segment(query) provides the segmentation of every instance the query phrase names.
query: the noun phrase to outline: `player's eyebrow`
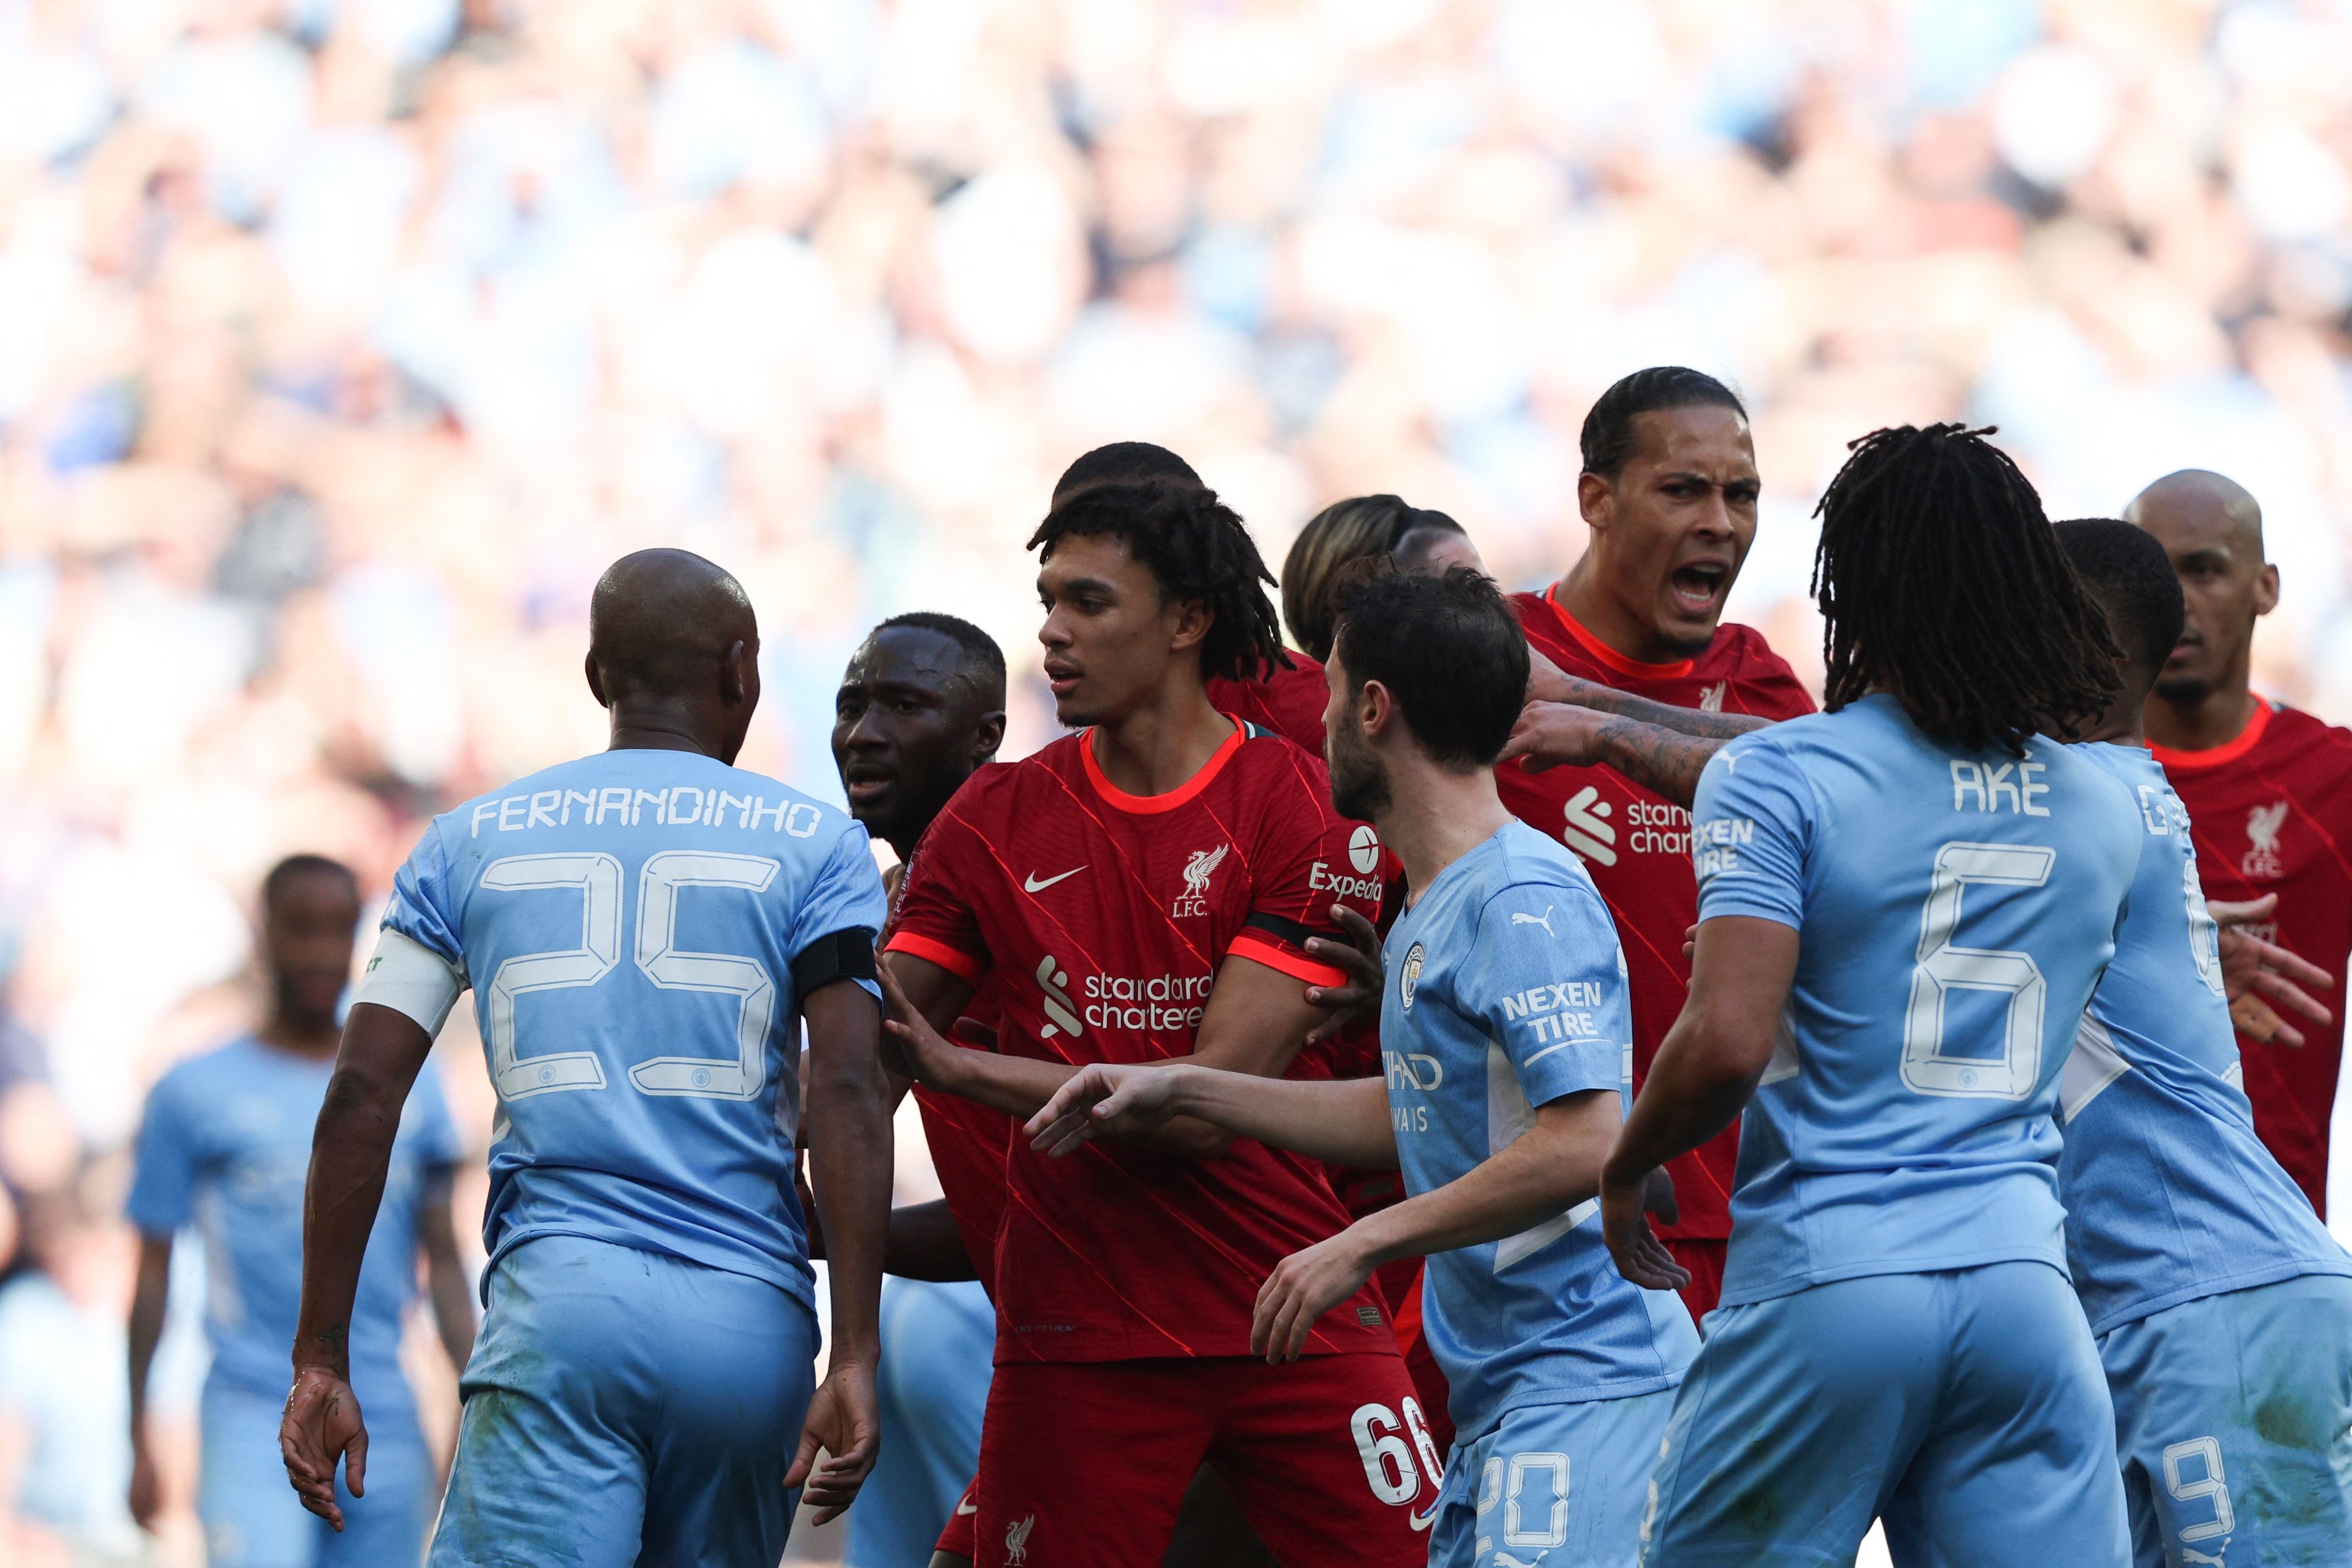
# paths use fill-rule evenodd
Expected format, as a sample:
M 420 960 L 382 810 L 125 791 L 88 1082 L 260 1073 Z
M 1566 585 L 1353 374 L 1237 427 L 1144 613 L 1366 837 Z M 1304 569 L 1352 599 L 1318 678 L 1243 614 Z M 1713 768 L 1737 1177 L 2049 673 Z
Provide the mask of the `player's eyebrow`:
M 1059 592 L 1066 595 L 1082 593 L 1104 595 L 1115 595 L 1117 587 L 1108 580 L 1087 577 L 1079 577 L 1067 580 L 1059 584 Z M 1041 579 L 1038 585 L 1041 594 L 1049 592 L 1048 584 Z

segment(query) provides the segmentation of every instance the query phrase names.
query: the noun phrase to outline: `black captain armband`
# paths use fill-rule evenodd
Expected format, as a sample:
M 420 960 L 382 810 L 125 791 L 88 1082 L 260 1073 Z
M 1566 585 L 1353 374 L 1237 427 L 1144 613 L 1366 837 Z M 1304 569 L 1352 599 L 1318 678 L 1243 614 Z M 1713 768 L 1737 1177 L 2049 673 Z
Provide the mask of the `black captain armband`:
M 835 931 L 812 942 L 793 961 L 791 971 L 795 996 L 805 997 L 823 985 L 843 979 L 872 981 L 877 979 L 874 930 L 860 927 Z
M 1255 911 L 1244 920 L 1244 929 L 1261 931 L 1304 951 L 1307 941 L 1315 938 L 1343 942 L 1347 940 L 1337 931 L 1308 927 L 1305 923 L 1265 911 Z

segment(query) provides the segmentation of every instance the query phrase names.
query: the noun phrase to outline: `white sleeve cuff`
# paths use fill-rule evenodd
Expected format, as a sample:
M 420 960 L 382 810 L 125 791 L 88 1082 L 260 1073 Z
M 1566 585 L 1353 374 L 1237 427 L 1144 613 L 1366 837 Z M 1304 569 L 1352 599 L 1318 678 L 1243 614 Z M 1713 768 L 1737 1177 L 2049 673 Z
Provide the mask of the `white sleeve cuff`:
M 379 941 L 353 997 L 354 1003 L 367 1003 L 387 1007 L 413 1019 L 431 1037 L 436 1037 L 455 1003 L 467 987 L 468 979 L 463 969 L 399 931 L 387 928 L 381 931 Z

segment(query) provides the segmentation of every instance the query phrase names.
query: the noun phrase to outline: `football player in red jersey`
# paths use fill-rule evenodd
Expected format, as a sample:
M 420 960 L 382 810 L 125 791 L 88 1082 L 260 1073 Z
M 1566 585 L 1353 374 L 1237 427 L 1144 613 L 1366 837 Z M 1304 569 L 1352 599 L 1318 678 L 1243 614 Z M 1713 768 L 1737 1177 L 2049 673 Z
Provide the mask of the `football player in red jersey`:
M 1368 915 L 1381 901 L 1378 839 L 1332 814 L 1323 763 L 1289 742 L 1216 711 L 1203 679 L 1271 659 L 1278 646 L 1264 567 L 1239 519 L 1199 486 L 1166 481 L 1091 485 L 1070 493 L 1037 531 L 1046 670 L 1063 722 L 1081 729 L 1024 762 L 981 769 L 918 845 L 886 951 L 896 1037 L 919 1081 L 1025 1118 L 1087 1062 L 1185 1059 L 1270 1077 L 1283 1074 L 1323 1015 L 1306 990 L 1345 981 L 1309 944 L 1330 937 L 1334 902 Z M 1094 1564 L 1156 1564 L 1196 1466 L 1212 1463 L 1276 1557 L 1406 1564 L 1423 1561 L 1438 1479 L 1396 1460 L 1418 1409 L 1377 1293 L 1362 1289 L 1316 1321 L 1304 1362 L 1270 1367 L 1249 1353 L 1255 1295 L 1284 1256 L 1344 1229 L 1348 1217 L 1315 1163 L 1182 1121 L 1147 1137 L 1054 1163 L 1014 1142 L 998 1262 L 999 1342 L 977 1487 L 978 1563 L 994 1568 L 1042 1548 Z M 975 993 L 999 1006 L 998 1052 L 955 1049 L 941 1035 Z
M 1578 745 L 1540 753 L 1572 765 L 1503 767 L 1497 776 L 1504 801 L 1520 818 L 1580 853 L 1616 920 L 1630 968 L 1636 1087 L 1686 998 L 1689 971 L 1682 942 L 1697 912 L 1687 807 L 1711 745 L 1679 745 L 1677 737 L 1603 724 L 1596 710 L 1717 737 L 1814 710 L 1801 684 L 1754 628 L 1720 623 L 1725 602 L 1754 537 L 1759 486 L 1746 413 L 1733 392 L 1714 378 L 1683 367 L 1652 367 L 1620 379 L 1595 404 L 1582 426 L 1579 502 L 1591 536 L 1585 556 L 1548 591 L 1514 596 L 1538 664 L 1529 696 L 1586 709 L 1532 709 L 1521 729 L 1575 729 Z M 1691 1279 L 1682 1294 L 1696 1317 L 1712 1310 L 1720 1290 L 1738 1126 L 1668 1164 L 1680 1215 L 1658 1231 Z M 1521 735 L 1507 756 L 1528 753 L 1534 737 Z
M 2202 885 L 2210 901 L 2262 900 L 2249 931 L 2339 975 L 2352 942 L 2352 733 L 2253 693 L 2249 681 L 2254 623 L 2279 602 L 2279 574 L 2265 559 L 2260 507 L 2247 490 L 2218 473 L 2184 469 L 2155 481 L 2132 500 L 2125 515 L 2165 544 L 2188 601 L 2186 627 L 2147 705 L 2144 723 L 2153 751 L 2190 814 Z M 2327 1026 L 2294 1029 L 2251 994 L 2234 1005 L 2246 1089 L 2262 1140 L 2325 1218 L 2329 1132 L 2344 1037 L 2341 1013 Z

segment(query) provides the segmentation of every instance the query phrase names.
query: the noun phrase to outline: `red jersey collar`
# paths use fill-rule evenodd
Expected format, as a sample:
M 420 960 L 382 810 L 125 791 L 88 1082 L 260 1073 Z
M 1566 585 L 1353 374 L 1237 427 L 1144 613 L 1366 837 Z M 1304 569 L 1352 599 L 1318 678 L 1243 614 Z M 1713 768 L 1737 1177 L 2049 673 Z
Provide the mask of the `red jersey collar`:
M 2239 735 L 2219 746 L 2199 750 L 2178 750 L 2149 742 L 2149 750 L 2157 761 L 2167 769 L 2179 768 L 2193 770 L 2210 768 L 2237 761 L 2258 744 L 2273 713 L 2272 703 L 2256 694 L 2253 713 Z
M 1172 791 L 1154 795 L 1135 795 L 1117 788 L 1102 772 L 1091 746 L 1092 726 L 1076 736 L 1085 774 L 1091 786 L 1109 805 L 1120 810 L 1139 814 L 1157 814 L 1177 809 L 1199 796 L 1251 734 L 1251 727 L 1231 714 L 1223 714 L 1234 726 L 1234 731 L 1199 771 Z
M 1546 590 L 1543 597 L 1571 638 L 1601 665 L 1622 675 L 1642 679 L 1667 679 L 1688 676 L 1696 663 L 1692 658 L 1668 663 L 1649 663 L 1634 660 L 1612 648 L 1576 619 L 1558 599 L 1558 582 Z

